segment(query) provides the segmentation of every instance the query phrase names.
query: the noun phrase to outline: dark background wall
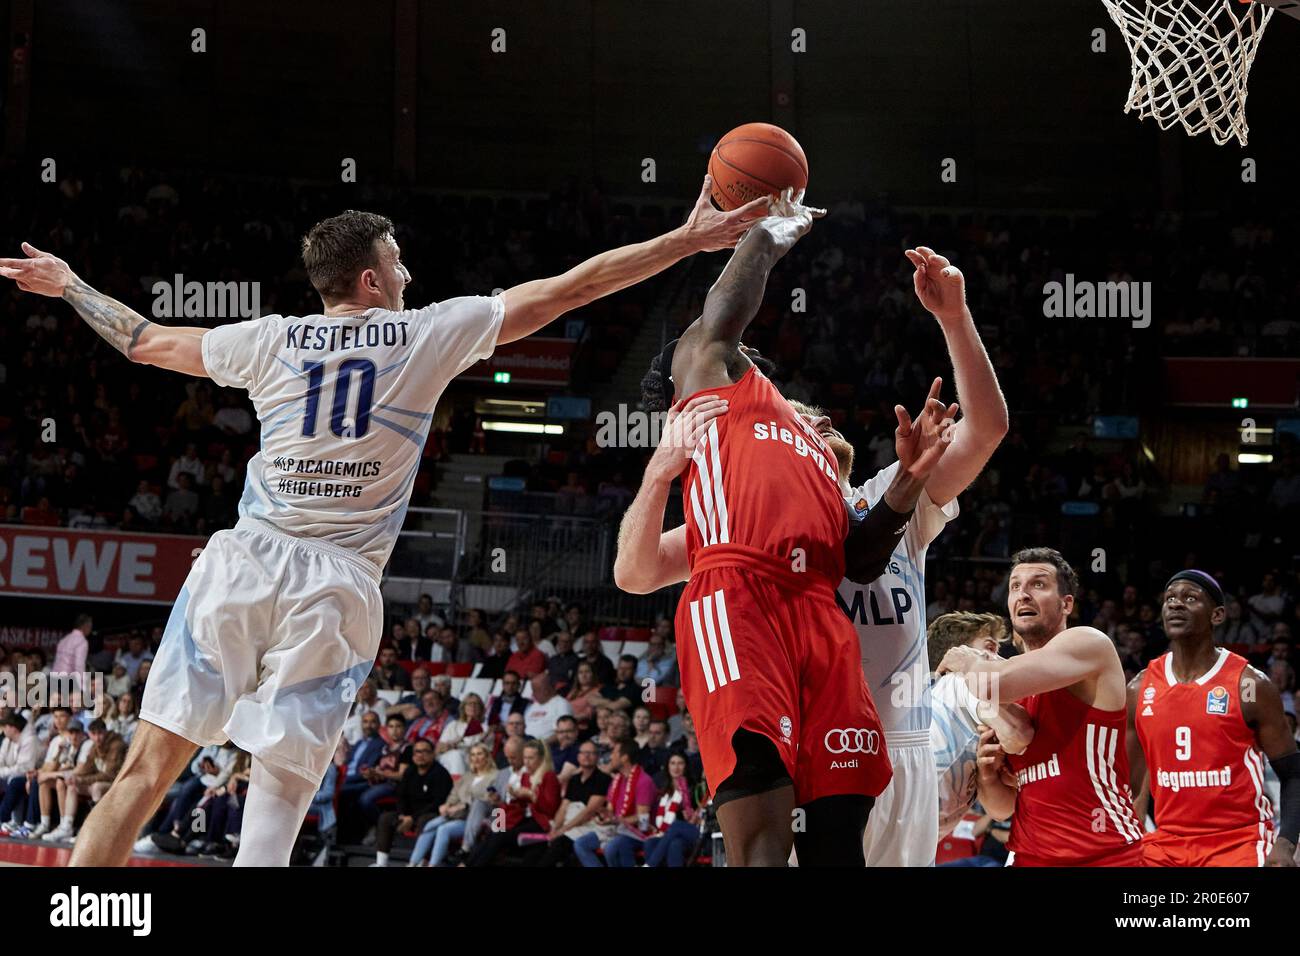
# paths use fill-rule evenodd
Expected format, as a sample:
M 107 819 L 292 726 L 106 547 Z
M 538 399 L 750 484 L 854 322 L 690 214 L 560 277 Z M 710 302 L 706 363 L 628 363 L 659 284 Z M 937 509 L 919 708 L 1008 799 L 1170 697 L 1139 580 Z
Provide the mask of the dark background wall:
M 1129 54 L 1099 0 L 1016 3 L 1000 0 L 545 0 L 323 2 L 319 0 L 41 0 L 34 7 L 31 114 L 26 155 L 180 163 L 308 179 L 336 179 L 343 157 L 356 158 L 361 178 L 389 176 L 404 157 L 413 158 L 417 184 L 431 188 L 544 190 L 568 175 L 600 179 L 613 195 L 682 197 L 695 192 L 712 142 L 732 125 L 755 119 L 774 120 L 794 132 L 807 150 L 812 170 L 810 197 L 827 204 L 855 192 L 908 204 L 1087 209 L 1117 202 L 1212 206 L 1270 195 L 1287 201 L 1296 147 L 1292 69 L 1300 48 L 1300 24 L 1279 15 L 1269 28 L 1251 84 L 1249 149 L 1158 131 L 1121 111 L 1129 80 Z M 1259 162 L 1260 182 L 1243 194 L 1238 167 L 1247 154 Z M 190 30 L 207 29 L 207 53 L 192 54 Z M 401 105 L 412 102 L 410 147 L 403 145 Z M 789 30 L 806 30 L 807 53 L 791 53 Z M 944 157 L 957 160 L 957 183 L 939 181 Z M 641 161 L 656 159 L 658 182 L 641 182 Z M 1108 52 L 1091 53 L 1093 29 L 1106 29 Z M 505 29 L 507 52 L 491 52 L 491 30 Z M 410 83 L 397 79 L 397 63 L 409 67 Z

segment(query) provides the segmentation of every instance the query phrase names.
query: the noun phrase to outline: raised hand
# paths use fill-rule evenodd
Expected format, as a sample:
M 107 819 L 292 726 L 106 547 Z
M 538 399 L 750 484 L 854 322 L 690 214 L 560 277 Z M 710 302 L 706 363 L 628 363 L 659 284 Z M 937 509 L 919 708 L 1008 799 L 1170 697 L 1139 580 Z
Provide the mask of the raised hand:
M 40 251 L 24 241 L 20 246 L 28 259 L 0 258 L 0 276 L 14 279 L 20 290 L 51 297 L 63 297 L 65 288 L 77 278 L 66 262 L 51 254 Z
M 958 410 L 958 403 L 945 407 L 938 397 L 942 387 L 942 378 L 935 378 L 922 410 L 914 421 L 902 405 L 896 405 L 894 409 L 899 422 L 895 437 L 896 452 L 900 463 L 899 468 L 918 480 L 924 481 L 950 445 L 952 436 L 951 428 Z
M 647 476 L 655 474 L 664 479 L 670 480 L 680 474 L 687 466 L 713 420 L 727 411 L 728 401 L 715 395 L 702 395 L 693 398 L 683 406 L 676 407 L 669 412 L 657 447 L 647 467 Z
M 914 266 L 914 288 L 921 303 L 941 324 L 959 319 L 964 315 L 966 310 L 964 277 L 960 269 L 952 265 L 949 260 L 928 247 L 920 246 L 904 252 Z
M 714 207 L 711 200 L 712 178 L 706 175 L 697 201 L 682 228 L 688 243 L 696 252 L 710 252 L 734 247 L 750 228 L 768 214 L 769 201 L 767 197 L 761 197 L 731 211 L 723 212 Z

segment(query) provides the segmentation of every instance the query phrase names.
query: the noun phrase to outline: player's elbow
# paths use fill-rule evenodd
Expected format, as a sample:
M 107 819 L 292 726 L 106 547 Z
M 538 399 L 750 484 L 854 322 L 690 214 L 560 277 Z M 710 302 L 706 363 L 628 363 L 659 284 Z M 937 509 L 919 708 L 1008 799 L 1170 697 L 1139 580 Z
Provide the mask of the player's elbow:
M 630 594 L 648 594 L 652 589 L 644 573 L 639 573 L 632 567 L 630 562 L 619 559 L 615 563 L 613 571 L 614 581 L 619 589 Z

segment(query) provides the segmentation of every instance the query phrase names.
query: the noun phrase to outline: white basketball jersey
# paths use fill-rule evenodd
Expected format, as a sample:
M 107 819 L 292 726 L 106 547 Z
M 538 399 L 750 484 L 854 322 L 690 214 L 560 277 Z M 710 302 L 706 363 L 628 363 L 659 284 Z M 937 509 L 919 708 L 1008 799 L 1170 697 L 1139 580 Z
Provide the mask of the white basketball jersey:
M 383 569 L 403 522 L 434 408 L 448 381 L 494 350 L 505 312 L 500 297 L 467 296 L 400 313 L 377 308 L 355 316 L 264 317 L 211 329 L 202 338 L 202 357 L 209 375 L 216 384 L 248 390 L 260 423 L 261 449 L 249 462 L 238 514 L 262 520 L 289 534 L 325 540 L 356 552 Z
M 930 729 L 931 746 L 938 778 L 939 839 L 949 835 L 974 802 L 976 793 L 976 763 L 979 734 L 977 726 L 981 721 L 977 708 L 979 703 L 962 677 L 955 674 L 946 674 L 934 683 L 931 696 L 933 720 Z
M 912 516 L 894 551 L 883 574 L 867 587 L 843 579 L 838 588 L 837 600 L 858 631 L 865 677 L 886 733 L 927 731 L 930 725 L 929 668 L 926 637 L 924 565 L 927 546 L 959 512 L 956 498 L 940 508 L 923 491 Z M 855 489 L 846 498 L 851 518 L 858 520 L 875 506 L 893 479 L 899 464 L 895 462 Z

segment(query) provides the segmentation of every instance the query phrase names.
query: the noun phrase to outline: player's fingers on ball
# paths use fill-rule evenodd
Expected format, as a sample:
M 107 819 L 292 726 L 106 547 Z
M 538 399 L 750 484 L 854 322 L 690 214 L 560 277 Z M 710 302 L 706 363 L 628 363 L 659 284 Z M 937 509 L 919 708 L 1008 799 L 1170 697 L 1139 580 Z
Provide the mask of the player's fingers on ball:
M 746 203 L 734 210 L 729 214 L 734 220 L 746 222 L 765 217 L 770 213 L 770 204 L 769 197 L 763 196 Z

